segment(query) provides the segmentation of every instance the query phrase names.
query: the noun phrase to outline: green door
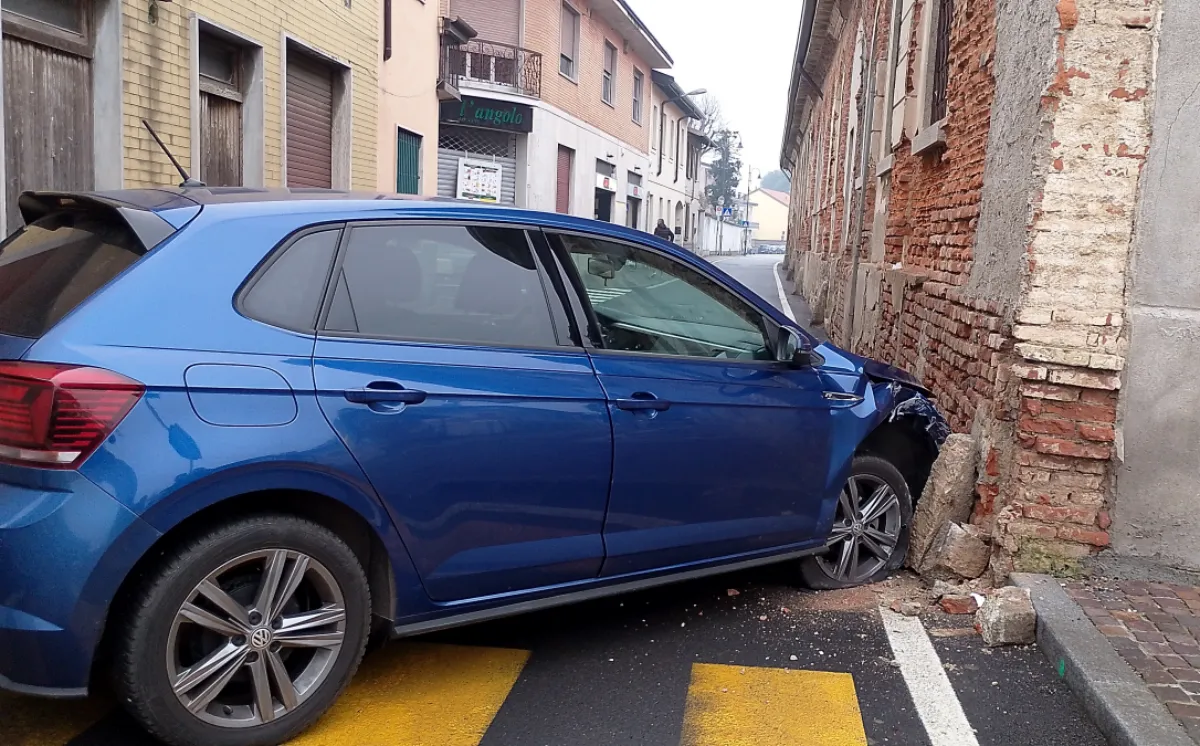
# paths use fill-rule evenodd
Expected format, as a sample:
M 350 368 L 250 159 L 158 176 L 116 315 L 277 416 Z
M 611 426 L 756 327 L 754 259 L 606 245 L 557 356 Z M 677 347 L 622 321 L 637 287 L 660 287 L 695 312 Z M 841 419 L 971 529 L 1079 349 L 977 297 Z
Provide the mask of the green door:
M 421 137 L 405 130 L 398 128 L 397 151 L 397 181 L 396 192 L 402 194 L 418 194 L 420 190 L 420 159 Z

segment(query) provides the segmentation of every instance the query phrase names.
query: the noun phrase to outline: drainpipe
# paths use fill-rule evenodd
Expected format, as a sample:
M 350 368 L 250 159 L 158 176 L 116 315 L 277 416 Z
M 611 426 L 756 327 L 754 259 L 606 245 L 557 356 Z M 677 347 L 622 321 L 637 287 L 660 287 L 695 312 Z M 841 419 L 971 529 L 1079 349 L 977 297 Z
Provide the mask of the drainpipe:
M 876 5 L 870 44 L 863 52 L 864 72 L 863 100 L 864 104 L 860 120 L 860 153 L 858 173 L 863 176 L 863 185 L 858 197 L 858 208 L 855 219 L 851 260 L 851 273 L 848 304 L 844 318 L 848 336 L 848 346 L 853 352 L 853 344 L 856 315 L 857 274 L 860 262 L 863 223 L 865 219 L 866 201 L 867 171 L 869 164 L 871 133 L 875 103 L 875 58 L 880 7 L 884 3 L 880 0 Z

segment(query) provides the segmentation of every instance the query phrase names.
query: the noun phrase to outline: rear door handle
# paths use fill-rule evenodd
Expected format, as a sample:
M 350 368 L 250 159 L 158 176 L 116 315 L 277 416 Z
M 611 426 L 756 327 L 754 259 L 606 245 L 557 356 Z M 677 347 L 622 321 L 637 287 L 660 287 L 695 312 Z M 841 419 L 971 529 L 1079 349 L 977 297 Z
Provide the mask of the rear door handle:
M 635 392 L 630 398 L 618 399 L 615 401 L 617 408 L 626 411 L 649 411 L 660 412 L 668 410 L 672 404 L 668 401 L 660 399 L 652 393 L 646 392 Z
M 399 384 L 388 382 L 373 382 L 365 388 L 347 390 L 343 393 L 347 400 L 354 403 L 370 404 L 384 402 L 390 403 L 419 404 L 425 401 L 427 397 L 427 392 L 419 390 L 405 388 Z

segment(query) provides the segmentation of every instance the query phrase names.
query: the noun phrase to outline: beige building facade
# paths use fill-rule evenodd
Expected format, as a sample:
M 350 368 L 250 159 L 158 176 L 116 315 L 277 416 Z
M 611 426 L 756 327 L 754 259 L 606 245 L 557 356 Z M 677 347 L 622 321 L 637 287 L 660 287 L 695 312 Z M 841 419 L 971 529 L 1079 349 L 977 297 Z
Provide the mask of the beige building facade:
M 379 128 L 377 189 L 382 192 L 395 192 L 431 196 L 437 194 L 437 155 L 439 99 L 436 86 L 439 70 L 439 39 L 440 17 L 438 4 L 416 0 L 382 0 L 384 16 L 380 42 L 382 63 L 379 75 Z
M 141 122 L 148 121 L 189 173 L 211 185 L 377 188 L 381 3 L 336 0 L 254 0 L 187 0 L 183 2 L 100 0 L 28 0 L 15 7 L 0 3 L 5 65 L 0 110 L 6 145 L 0 213 L 5 232 L 21 223 L 15 199 L 25 189 L 80 190 L 175 185 L 181 178 Z

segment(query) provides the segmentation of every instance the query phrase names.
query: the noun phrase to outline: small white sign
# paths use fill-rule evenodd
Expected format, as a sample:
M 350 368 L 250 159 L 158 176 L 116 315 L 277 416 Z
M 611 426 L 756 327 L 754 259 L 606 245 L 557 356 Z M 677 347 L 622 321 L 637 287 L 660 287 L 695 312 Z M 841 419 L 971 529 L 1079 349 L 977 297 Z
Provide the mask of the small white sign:
M 498 163 L 460 158 L 459 163 L 456 197 L 461 199 L 493 203 L 499 203 L 501 199 L 502 168 Z

